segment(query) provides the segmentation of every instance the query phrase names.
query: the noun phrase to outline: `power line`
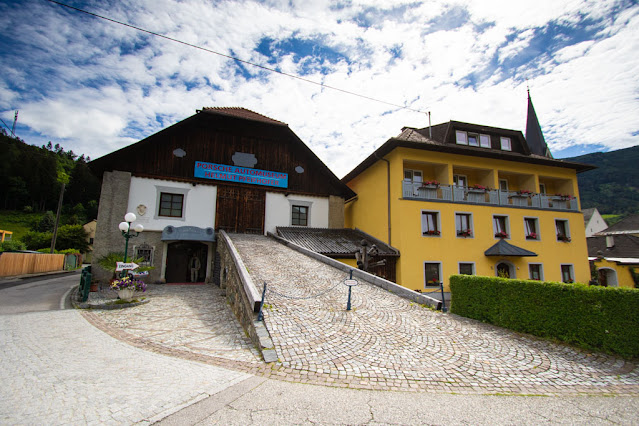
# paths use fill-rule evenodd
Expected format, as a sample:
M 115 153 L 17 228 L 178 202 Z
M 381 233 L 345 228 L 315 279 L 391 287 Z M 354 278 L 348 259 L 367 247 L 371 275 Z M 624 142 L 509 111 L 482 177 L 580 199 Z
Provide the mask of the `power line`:
M 292 78 L 324 88 L 333 90 L 372 101 L 399 108 L 404 109 L 423 114 L 429 114 L 427 112 L 401 105 L 396 104 L 343 89 L 308 79 L 292 74 L 284 72 L 235 57 L 200 46 L 177 39 L 139 27 L 120 21 L 75 7 L 53 0 L 45 0 L 50 2 L 79 12 L 124 26 L 158 37 L 210 53 L 271 72 Z

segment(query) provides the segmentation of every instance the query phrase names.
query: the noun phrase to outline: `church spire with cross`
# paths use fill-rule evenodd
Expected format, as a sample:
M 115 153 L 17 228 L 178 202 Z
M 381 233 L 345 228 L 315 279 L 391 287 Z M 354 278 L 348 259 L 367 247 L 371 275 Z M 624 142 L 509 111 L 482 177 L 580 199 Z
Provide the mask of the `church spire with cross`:
M 553 158 L 546 143 L 530 96 L 530 92 L 528 88 L 528 101 L 527 120 L 525 137 L 532 154 Z

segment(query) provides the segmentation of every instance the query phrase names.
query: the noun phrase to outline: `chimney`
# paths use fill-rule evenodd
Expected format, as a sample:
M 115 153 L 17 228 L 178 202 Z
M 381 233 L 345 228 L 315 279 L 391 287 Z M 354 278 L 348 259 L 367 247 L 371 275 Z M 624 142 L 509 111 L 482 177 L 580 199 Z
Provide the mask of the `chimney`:
M 610 235 L 607 235 L 606 238 L 606 246 L 608 249 L 613 248 L 615 244 L 614 241 L 614 236 Z

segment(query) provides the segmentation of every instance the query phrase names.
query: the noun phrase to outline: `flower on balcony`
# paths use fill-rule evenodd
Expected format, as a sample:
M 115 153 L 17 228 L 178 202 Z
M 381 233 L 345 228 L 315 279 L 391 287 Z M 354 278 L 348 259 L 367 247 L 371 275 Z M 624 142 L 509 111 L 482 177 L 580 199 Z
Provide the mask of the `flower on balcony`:
M 495 234 L 495 237 L 504 239 L 509 237 L 509 234 L 504 231 L 500 231 Z
M 440 182 L 436 180 L 431 180 L 423 182 L 422 187 L 434 186 L 437 187 L 440 185 Z
M 568 236 L 564 234 L 560 233 L 557 234 L 557 239 L 558 241 L 569 242 L 571 241 L 571 238 Z
M 518 195 L 524 195 L 529 196 L 533 194 L 533 192 L 532 191 L 523 189 L 524 190 L 520 190 L 516 193 L 518 193 Z
M 480 190 L 486 191 L 490 189 L 489 188 L 482 185 L 476 184 L 471 186 L 470 185 L 469 189 Z
M 472 231 L 471 229 L 467 229 L 465 230 L 459 230 L 457 231 L 457 235 L 463 237 L 471 237 L 472 235 Z
M 567 194 L 556 194 L 552 197 L 558 198 L 562 200 L 570 200 L 574 198 L 576 198 L 571 195 Z
M 527 235 L 526 234 L 526 239 L 531 239 L 536 240 L 538 238 L 538 234 L 534 232 L 532 232 Z
M 423 232 L 423 235 L 439 235 L 442 233 L 438 230 L 428 230 Z

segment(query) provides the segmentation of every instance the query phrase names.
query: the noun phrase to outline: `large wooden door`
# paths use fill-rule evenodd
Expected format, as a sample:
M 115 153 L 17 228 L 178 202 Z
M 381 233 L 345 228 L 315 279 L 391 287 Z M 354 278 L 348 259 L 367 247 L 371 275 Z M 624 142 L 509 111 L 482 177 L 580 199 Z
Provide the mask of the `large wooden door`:
M 245 233 L 257 233 L 262 234 L 264 227 L 265 203 L 265 190 L 220 186 L 218 186 L 217 195 L 216 220 L 216 229 L 222 229 L 228 232 Z

